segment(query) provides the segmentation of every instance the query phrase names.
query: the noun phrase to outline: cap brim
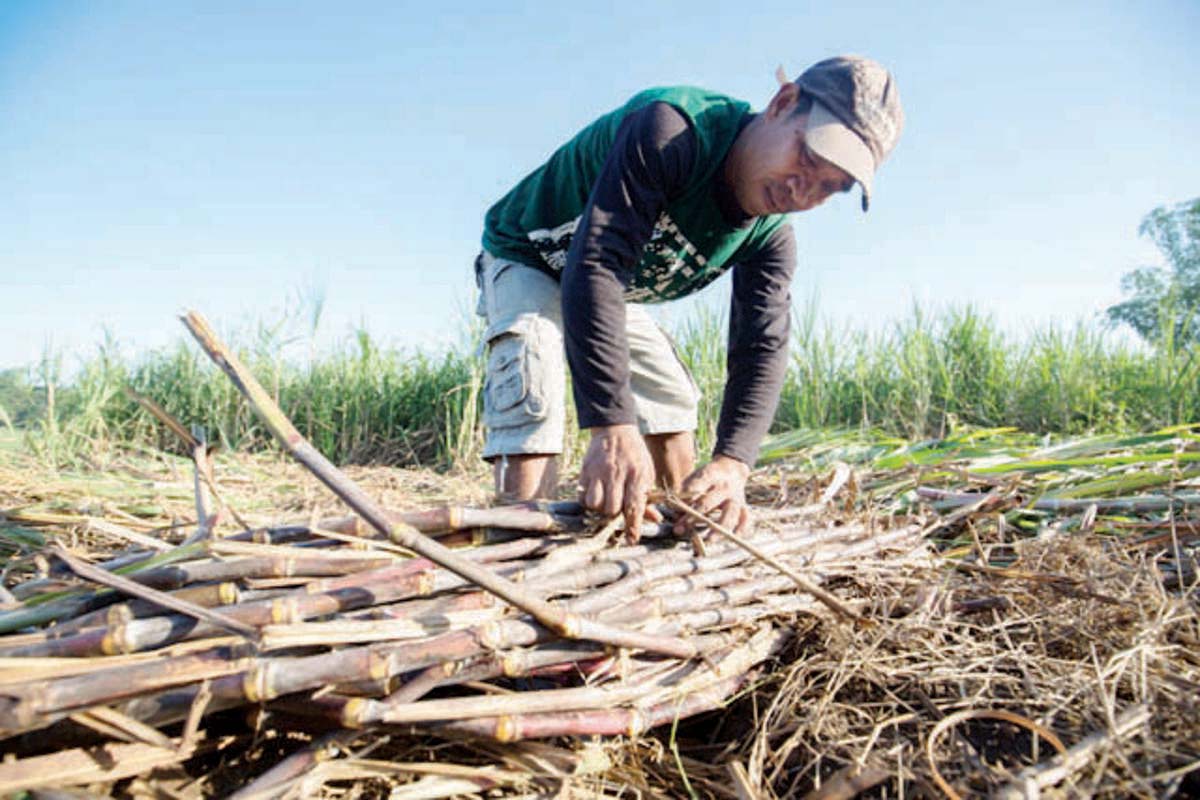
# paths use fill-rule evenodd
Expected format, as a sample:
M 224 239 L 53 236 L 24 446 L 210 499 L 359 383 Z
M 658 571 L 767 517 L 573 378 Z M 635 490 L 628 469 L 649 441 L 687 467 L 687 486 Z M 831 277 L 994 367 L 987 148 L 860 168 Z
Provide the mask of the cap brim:
M 815 154 L 846 171 L 862 187 L 862 207 L 865 212 L 869 205 L 875 162 L 873 155 L 862 139 L 842 123 L 822 104 L 814 101 L 806 126 L 806 144 Z

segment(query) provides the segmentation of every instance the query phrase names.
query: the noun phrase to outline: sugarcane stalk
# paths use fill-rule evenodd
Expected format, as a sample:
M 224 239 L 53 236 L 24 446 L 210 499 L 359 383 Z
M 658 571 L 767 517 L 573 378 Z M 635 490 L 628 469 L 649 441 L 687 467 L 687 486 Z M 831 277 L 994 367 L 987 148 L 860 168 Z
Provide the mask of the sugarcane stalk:
M 473 591 L 453 595 L 375 606 L 362 614 L 362 618 L 405 620 L 419 619 L 426 616 L 449 614 L 480 609 L 496 609 L 496 597 L 484 591 Z M 593 564 L 575 571 L 556 574 L 540 579 L 525 579 L 525 585 L 532 590 L 545 593 L 589 589 L 619 577 L 627 567 L 619 563 L 607 564 Z M 575 610 L 574 601 L 568 601 L 567 606 Z
M 564 592 L 585 592 L 566 602 L 569 608 L 578 613 L 596 614 L 632 596 L 647 582 L 682 573 L 696 576 L 683 583 L 665 587 L 660 583 L 655 584 L 655 593 L 685 591 L 697 587 L 731 582 L 745 576 L 745 572 L 728 567 L 717 567 L 718 558 L 707 561 L 688 560 L 680 565 L 679 553 L 668 551 L 648 554 L 640 560 L 631 558 L 599 561 L 566 571 L 556 568 L 546 570 L 543 577 L 527 572 L 524 582 L 528 589 L 548 594 Z M 363 614 L 363 618 L 416 619 L 425 616 L 494 607 L 494 595 L 477 591 L 444 597 L 409 601 L 383 606 L 375 606 Z M 743 551 L 731 547 L 731 551 L 738 563 L 750 558 Z M 644 579 L 633 583 L 624 582 L 633 577 Z M 630 549 L 644 550 L 641 546 Z
M 737 546 L 729 546 L 705 559 L 685 558 L 680 550 L 651 553 L 640 559 L 603 560 L 561 575 L 527 579 L 526 587 L 541 592 L 588 590 L 568 602 L 568 607 L 578 613 L 598 614 L 620 602 L 633 600 L 640 591 L 650 591 L 656 598 L 756 579 L 755 587 L 763 589 L 769 585 L 745 570 L 743 565 L 751 556 Z M 805 560 L 810 566 L 837 558 L 844 559 L 903 543 L 912 537 L 915 529 L 899 529 L 861 541 L 844 543 L 845 534 L 802 535 L 791 537 L 759 537 L 763 551 L 777 555 L 806 551 Z M 427 614 L 445 613 L 488 606 L 477 592 L 440 599 L 410 601 L 372 610 L 396 618 L 412 619 Z M 836 551 L 821 546 L 832 541 L 840 542 Z M 638 620 L 636 613 L 624 619 Z
M 311 639 L 314 643 L 322 640 L 329 643 L 415 637 L 423 632 L 427 635 L 457 621 L 472 621 L 495 617 L 499 612 L 493 602 L 494 596 L 480 591 L 425 600 L 410 601 L 391 607 L 386 615 L 388 619 L 403 624 L 391 625 L 375 623 L 356 628 L 354 622 L 305 623 L 289 626 L 273 625 L 263 630 L 265 648 L 272 649 L 303 643 Z M 624 564 L 600 562 L 568 572 L 556 571 L 547 577 L 526 579 L 525 584 L 529 589 L 549 594 L 582 590 L 616 579 L 628 569 Z M 315 591 L 310 585 L 308 592 Z
M 696 612 L 712 606 L 720 607 L 781 591 L 791 585 L 789 578 L 773 575 L 763 576 L 748 581 L 745 570 L 731 569 L 699 573 L 696 577 L 654 584 L 652 596 L 636 598 L 616 611 L 590 603 L 588 613 L 600 613 L 605 622 L 643 622 L 672 615 Z M 408 681 L 397 691 L 398 695 L 416 691 L 414 699 L 435 686 L 444 683 L 455 683 L 467 679 L 457 675 L 451 661 L 428 667 L 424 674 L 439 676 L 433 684 L 420 691 L 410 687 Z M 447 613 L 462 606 L 471 607 L 468 602 L 476 593 L 443 599 L 448 605 L 436 609 L 436 613 Z M 514 664 L 522 663 L 507 655 L 503 674 L 512 677 L 523 673 L 513 672 Z M 696 646 L 703 652 L 716 646 L 703 635 L 695 639 Z M 737 584 L 726 591 L 697 591 L 700 587 L 732 584 Z M 554 645 L 539 645 L 535 652 L 542 653 L 550 652 Z M 493 677 L 492 673 L 481 673 L 471 672 L 474 679 Z M 416 619 L 423 613 L 435 613 L 431 610 L 416 609 L 411 616 Z M 609 597 L 608 606 L 614 606 L 621 598 Z M 447 672 L 455 672 L 455 680 L 446 679 Z M 466 660 L 475 664 L 473 656 Z M 569 650 L 572 645 L 560 645 Z M 596 654 L 604 652 L 592 650 Z M 420 601 L 426 603 L 439 601 Z
M 1157 495 L 1144 495 L 1121 498 L 1051 498 L 1043 497 L 1021 506 L 1036 510 L 1062 513 L 1081 512 L 1094 505 L 1101 513 L 1114 512 L 1141 513 L 1193 506 L 1200 506 L 1200 493 L 1178 493 L 1171 496 Z M 956 492 L 928 486 L 917 486 L 917 496 L 943 503 L 952 509 L 977 503 L 985 494 L 967 492 Z
M 573 601 L 573 609 L 580 613 L 592 613 L 594 608 L 611 606 L 612 598 L 633 596 L 645 586 L 667 578 L 711 573 L 740 566 L 752 557 L 748 551 L 731 543 L 724 543 L 717 547 L 710 548 L 708 555 L 700 559 L 690 555 L 684 558 L 673 552 L 657 553 L 630 565 L 630 574 L 620 580 Z M 785 536 L 774 534 L 757 534 L 750 541 L 763 552 L 775 556 L 797 552 L 833 541 L 844 541 L 853 532 L 840 530 Z
M 513 678 L 530 676 L 547 667 L 576 665 L 610 655 L 608 650 L 590 643 L 556 643 L 552 642 L 524 649 L 498 652 L 460 662 L 446 662 L 428 667 L 412 676 L 380 703 L 387 705 L 398 705 L 416 701 L 435 688 L 467 682 L 488 680 L 499 677 Z M 694 641 L 699 652 L 711 652 L 731 646 L 734 642 L 732 635 L 727 633 L 697 635 Z M 339 710 L 339 719 L 346 719 L 346 711 Z
M 496 653 L 432 665 L 418 672 L 382 700 L 328 694 L 282 703 L 283 709 L 306 716 L 316 716 L 347 727 L 356 728 L 366 727 L 386 713 L 387 708 L 417 701 L 430 691 L 441 686 L 482 681 L 502 676 L 511 678 L 529 676 L 541 667 L 576 664 L 605 656 L 607 652 L 603 647 L 589 642 L 543 643 L 532 648 Z
M 656 593 L 652 595 L 640 597 L 624 605 L 600 614 L 601 619 L 616 624 L 637 620 L 647 620 L 694 612 L 708 608 L 732 606 L 755 597 L 760 598 L 783 591 L 788 588 L 790 580 L 787 576 L 772 575 L 722 588 L 692 591 L 681 594 Z
M 157 604 L 139 599 L 123 602 L 85 613 L 54 625 L 18 642 L 13 642 L 11 637 L 3 641 L 14 645 L 60 638 L 99 626 L 126 623 L 131 620 L 161 614 L 162 608 Z M 219 582 L 186 587 L 171 591 L 171 595 L 208 608 L 238 603 L 245 595 L 234 582 Z
M 861 624 L 868 621 L 843 604 L 838 598 L 826 591 L 747 540 L 739 536 L 731 530 L 699 512 L 683 501 L 673 496 L 667 496 L 668 504 L 701 522 L 747 551 L 760 561 L 772 567 L 793 580 L 798 587 L 823 603 L 832 610 L 841 618 L 853 620 Z
M 99 704 L 113 702 L 124 698 L 214 677 L 243 673 L 256 662 L 243 648 L 217 647 L 200 653 L 158 660 L 153 662 L 113 667 L 47 681 L 36 681 L 31 685 L 7 686 L 0 693 L 0 733 L 12 733 L 31 728 L 46 716 Z
M 223 541 L 230 541 L 251 542 L 261 544 L 281 544 L 315 538 L 316 535 L 308 524 L 292 524 L 265 528 L 259 527 L 251 527 L 224 537 Z
M 683 613 L 674 617 L 664 618 L 661 623 L 652 623 L 649 627 L 664 633 L 679 630 L 704 630 L 730 628 L 754 623 L 777 615 L 803 613 L 815 614 L 828 607 L 806 594 L 784 594 L 761 598 L 762 602 L 735 608 L 717 607 Z
M 139 584 L 164 589 L 196 582 L 224 581 L 234 579 L 289 577 L 295 575 L 332 575 L 327 581 L 315 581 L 299 591 L 306 593 L 326 592 L 341 588 L 359 587 L 374 579 L 386 581 L 432 566 L 426 559 L 414 559 L 395 567 L 392 559 L 365 558 L 361 560 L 271 556 L 162 567 L 132 576 Z M 88 597 L 64 600 L 52 608 L 12 611 L 21 618 L 10 623 L 34 624 L 37 619 L 48 621 L 86 612 L 119 599 L 119 594 L 106 590 Z M 165 618 L 159 621 L 149 621 L 133 631 L 127 646 L 142 649 L 165 645 L 192 633 L 195 624 Z M 121 650 L 102 647 L 105 633 L 74 643 L 62 643 L 46 650 L 26 650 L 15 647 L 0 647 L 1 655 L 46 656 L 76 656 L 117 652 Z M 278 619 L 260 615 L 258 625 Z M 374 574 L 372 567 L 381 571 Z
M 124 699 L 118 707 L 125 714 L 153 726 L 158 727 L 176 723 L 186 719 L 201 693 L 202 683 L 193 684 L 146 694 L 129 699 Z M 218 697 L 212 696 L 212 683 L 209 687 L 210 698 L 204 708 L 205 714 L 211 714 L 245 705 L 246 701 L 242 695 Z
M 185 561 L 203 555 L 205 551 L 202 544 L 185 545 L 172 547 L 165 551 L 138 551 L 123 554 L 94 565 L 99 568 L 129 576 L 140 571 L 181 561 Z M 51 566 L 50 575 L 66 574 L 70 571 L 64 565 L 55 563 Z M 30 583 L 37 585 L 35 581 Z
M 363 701 L 359 712 L 352 702 L 345 713 L 360 724 L 374 723 L 405 724 L 466 719 L 475 717 L 552 711 L 559 713 L 588 708 L 604 707 L 625 704 L 659 689 L 656 683 L 642 683 L 632 679 L 626 685 L 613 687 L 584 687 L 525 692 L 514 694 L 474 696 L 422 701 L 391 705 Z
M 418 619 L 423 617 L 486 609 L 498 609 L 500 605 L 498 598 L 486 592 L 473 591 L 417 600 L 409 600 L 390 604 L 375 606 L 354 615 L 350 615 L 350 619 L 403 620 Z
M 117 700 L 210 677 L 215 702 L 231 698 L 253 703 L 329 684 L 385 678 L 445 660 L 460 660 L 488 648 L 503 648 L 531 644 L 550 636 L 548 630 L 516 618 L 397 645 L 352 647 L 311 656 L 247 659 L 243 653 L 225 648 L 143 664 L 102 669 L 45 683 L 8 687 L 0 695 L 0 730 L 21 730 L 33 724 L 39 716 Z
M 116 601 L 120 595 L 107 589 L 79 588 L 45 593 L 24 600 L 25 607 L 0 614 L 0 634 L 38 625 L 73 616 Z M 204 552 L 201 546 L 175 548 L 168 552 L 155 555 L 131 565 L 127 565 L 114 570 L 114 574 L 123 574 L 140 583 L 143 575 L 162 565 L 193 557 Z
M 42 594 L 51 593 L 57 593 L 61 596 L 66 593 L 79 590 L 76 582 L 65 580 L 62 576 L 51 577 L 35 578 L 8 588 L 15 600 L 22 603 Z M 53 576 L 55 567 L 57 567 L 66 573 L 66 568 L 56 564 L 52 566 L 49 575 Z M 144 557 L 148 553 L 140 553 L 139 557 Z
M 257 629 L 218 611 L 201 606 L 176 596 L 144 586 L 121 576 L 93 567 L 72 555 L 58 543 L 52 543 L 51 551 L 81 577 L 97 582 L 125 593 L 160 605 L 206 622 L 213 626 L 245 637 L 255 642 L 259 638 Z
M 604 708 L 625 704 L 640 698 L 666 694 L 683 695 L 697 680 L 697 675 L 704 674 L 702 683 L 742 673 L 774 652 L 785 638 L 785 634 L 765 629 L 718 661 L 710 679 L 709 667 L 693 662 L 684 663 L 657 675 L 651 681 L 643 682 L 630 678 L 624 685 L 613 687 L 584 687 L 501 695 L 450 698 L 388 705 L 384 708 L 369 707 L 380 716 L 365 716 L 364 722 L 379 722 L 399 724 L 465 719 L 476 717 L 553 711 L 557 713 L 592 708 Z
M 550 632 L 522 620 L 503 621 L 400 645 L 355 647 L 317 655 L 285 658 L 252 658 L 226 647 L 151 663 L 101 670 L 24 688 L 7 688 L 0 700 L 0 730 L 14 732 L 31 728 L 55 714 L 211 678 L 212 711 L 341 683 L 379 680 L 444 662 L 463 662 L 490 651 L 538 644 L 546 640 Z M 715 608 L 661 621 L 656 627 L 669 636 L 687 629 L 697 630 L 750 624 L 767 617 L 821 607 L 807 596 L 783 595 L 743 608 Z M 125 709 L 127 715 L 161 724 L 185 717 L 197 690 L 194 686 L 132 701 Z
M 568 527 L 563 518 L 541 510 L 517 506 L 505 506 L 483 509 L 455 506 L 445 506 L 440 508 L 414 512 L 403 512 L 396 515 L 396 520 L 425 533 L 457 531 L 471 528 L 492 527 L 542 533 L 559 532 L 572 529 L 579 530 L 583 527 L 581 518 L 575 518 L 575 525 Z
M 420 561 L 396 566 L 369 576 L 361 574 L 318 583 L 296 595 L 303 604 L 299 606 L 276 602 L 251 604 L 246 602 L 244 609 L 233 609 L 235 613 L 244 614 L 243 619 L 261 623 L 270 619 L 280 620 L 280 609 L 293 608 L 295 613 L 317 615 L 334 612 L 336 608 L 330 604 L 323 604 L 322 595 L 310 596 L 313 589 L 332 590 L 352 589 L 366 585 L 376 584 L 394 589 L 401 596 L 407 591 L 403 587 L 405 577 L 412 578 L 415 569 L 421 565 Z M 734 590 L 734 594 L 698 593 L 691 594 L 688 601 L 670 601 L 665 609 L 654 603 L 670 592 L 666 587 L 654 591 L 655 602 L 644 602 L 625 609 L 619 619 L 641 621 L 667 613 L 681 613 L 685 610 L 701 608 L 704 603 L 715 604 L 728 603 L 730 597 L 751 596 L 767 590 L 768 584 L 760 583 L 746 583 L 738 595 L 738 590 Z M 164 632 L 175 632 L 178 639 L 179 634 L 190 632 L 179 627 L 185 620 L 144 621 L 131 631 L 138 636 L 117 636 L 113 631 L 92 633 L 90 640 L 83 640 L 87 651 L 98 651 L 114 639 L 134 639 L 134 643 L 143 646 L 162 644 Z M 467 608 L 479 605 L 469 594 L 424 602 L 438 605 L 410 609 L 409 618 L 422 612 L 431 613 L 431 609 L 448 610 L 455 607 Z M 597 595 L 584 595 L 572 604 L 586 602 L 593 613 L 622 600 L 629 600 L 629 594 L 622 595 L 610 592 L 611 587 L 599 590 Z M 899 541 L 911 531 L 899 530 L 847 548 L 843 555 L 853 555 L 857 548 L 870 549 L 881 547 L 885 541 Z M 689 588 L 706 583 L 715 583 L 721 577 L 736 578 L 737 572 L 704 569 L 701 573 L 700 583 L 679 583 L 679 589 Z M 548 578 L 545 585 L 576 588 L 582 584 L 573 577 L 569 576 L 564 579 Z M 713 557 L 713 561 L 727 561 L 727 553 Z M 38 655 L 49 655 L 45 649 L 29 652 Z M 595 603 L 596 596 L 608 598 L 604 603 Z M 698 564 L 692 564 L 693 559 L 689 559 L 689 569 L 696 570 Z M 53 654 L 64 655 L 69 651 L 61 648 Z M 734 551 L 738 558 L 744 558 L 744 552 Z M 384 597 L 375 596 L 374 600 L 381 601 Z M 148 638 L 149 634 L 160 637 L 156 639 Z M 78 655 L 80 650 L 73 650 L 71 654 Z M 787 541 L 780 541 L 779 546 L 786 545 Z M 250 612 L 257 608 L 257 616 Z M 604 575 L 601 570 L 596 575 Z M 778 589 L 778 583 L 772 589 Z M 530 630 L 527 625 L 523 630 Z
M 407 597 L 426 595 L 440 588 L 448 588 L 445 582 L 439 587 L 432 573 L 430 561 L 415 559 L 399 565 L 318 582 L 278 597 L 225 607 L 216 614 L 254 632 L 257 640 L 259 627 L 269 624 L 294 622 Z M 191 617 L 167 616 L 137 620 L 87 631 L 61 639 L 7 649 L 4 654 L 12 656 L 43 657 L 74 657 L 136 652 L 161 647 L 174 642 L 211 635 L 218 626 L 197 614 Z M 450 585 L 462 579 L 454 577 Z
M 564 736 L 576 737 L 595 736 L 637 736 L 655 727 L 722 707 L 727 700 L 753 679 L 753 671 L 725 678 L 681 698 L 657 702 L 646 707 L 610 708 L 563 712 L 525 713 L 432 723 L 424 726 L 431 731 L 491 739 L 504 743 Z
M 411 555 L 404 556 L 371 550 L 357 550 L 340 547 L 328 547 L 341 544 L 326 539 L 322 544 L 319 540 L 300 546 L 259 543 L 219 539 L 209 543 L 209 552 L 218 555 L 252 556 L 304 559 L 321 559 L 354 561 L 383 566 L 381 565 L 411 560 Z M 308 548 L 319 546 L 325 548 L 317 551 Z
M 347 648 L 311 656 L 264 658 L 247 658 L 245 654 L 225 648 L 143 664 L 103 669 L 48 682 L 6 688 L 0 696 L 0 730 L 17 731 L 30 727 L 46 715 L 102 703 L 107 703 L 205 678 L 213 678 L 211 686 L 215 705 L 230 700 L 253 703 L 330 684 L 382 679 L 447 660 L 461 660 L 489 649 L 501 649 L 533 644 L 552 636 L 544 627 L 519 619 L 511 619 L 396 645 L 373 645 Z
M 470 625 L 477 625 L 495 618 L 497 610 L 484 609 L 472 611 L 445 613 L 433 618 L 426 618 L 356 621 L 340 619 L 326 622 L 304 622 L 266 625 L 262 629 L 260 648 L 265 652 L 308 646 L 324 646 L 418 639 L 451 631 Z
M 333 465 L 302 436 L 234 354 L 223 345 L 205 319 L 196 312 L 188 312 L 182 321 L 214 362 L 223 369 L 246 398 L 267 427 L 289 453 L 317 476 L 321 481 L 387 538 L 431 560 L 489 591 L 532 616 L 555 633 L 570 638 L 587 638 L 616 645 L 648 650 L 679 658 L 691 658 L 695 649 L 683 639 L 656 637 L 614 629 L 569 613 L 564 609 L 521 590 L 518 586 L 467 560 L 410 527 L 393 523 L 365 492 Z
M 490 698 L 458 698 L 447 701 L 399 702 L 419 693 L 400 687 L 393 702 L 327 695 L 290 706 L 299 712 L 318 715 L 347 726 L 359 727 L 379 722 L 402 723 L 488 714 L 489 703 L 505 707 L 516 703 L 522 712 L 577 707 L 571 704 L 596 704 L 605 696 L 611 703 L 624 702 L 649 690 L 638 685 L 622 695 L 620 690 L 559 690 L 538 694 L 537 699 L 526 702 L 531 693 Z M 461 667 L 451 658 L 430 668 L 429 673 L 442 672 L 446 684 L 501 674 L 520 676 L 539 666 L 571 660 L 594 658 L 605 653 L 601 648 L 590 649 L 586 646 L 554 645 L 532 651 L 527 655 L 512 653 L 471 666 Z M 445 644 L 435 648 L 423 648 L 416 642 L 402 655 L 394 649 L 388 660 L 411 665 L 423 659 L 428 664 L 434 651 L 442 655 L 457 648 L 459 664 L 468 663 L 480 650 L 463 637 L 447 636 Z M 518 645 L 537 644 L 540 640 L 535 629 L 505 621 L 495 628 L 489 645 L 503 650 Z M 747 652 L 773 651 L 779 638 L 762 634 L 742 647 Z M 729 639 L 720 635 L 701 638 L 700 643 L 713 648 L 727 644 Z M 695 664 L 685 663 L 671 673 L 678 679 L 694 671 Z M 431 680 L 422 679 L 422 689 L 426 689 Z M 454 638 L 467 649 L 450 644 Z M 726 664 L 727 669 L 740 661 L 733 659 Z M 271 683 L 282 694 L 280 683 Z M 388 672 L 401 671 L 393 665 Z
M 583 507 L 577 502 L 569 501 L 531 502 L 481 509 L 461 506 L 450 506 L 418 511 L 404 511 L 384 510 L 385 514 L 394 522 L 408 525 L 425 534 L 443 533 L 488 527 L 501 528 L 529 532 L 579 531 L 583 529 Z M 323 519 L 316 527 L 341 533 L 363 536 L 374 536 L 374 529 L 359 516 L 341 516 Z
M 307 555 L 263 556 L 216 561 L 197 562 L 153 569 L 130 577 L 138 583 L 160 589 L 176 588 L 195 583 L 266 578 L 340 576 L 388 567 L 394 560 L 388 557 L 364 555 L 357 559 L 338 558 L 332 559 L 316 553 Z

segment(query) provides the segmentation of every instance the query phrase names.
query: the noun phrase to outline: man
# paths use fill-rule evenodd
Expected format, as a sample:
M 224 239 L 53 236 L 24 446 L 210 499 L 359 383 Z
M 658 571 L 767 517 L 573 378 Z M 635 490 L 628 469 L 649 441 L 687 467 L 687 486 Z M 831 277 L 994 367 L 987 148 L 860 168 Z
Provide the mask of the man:
M 565 392 L 563 348 L 569 362 L 580 426 L 592 433 L 579 478 L 584 504 L 608 515 L 625 514 L 626 530 L 636 535 L 653 482 L 689 496 L 700 510 L 739 530 L 748 525 L 744 486 L 776 408 L 786 368 L 795 241 L 786 213 L 809 210 L 858 183 L 866 211 L 875 170 L 896 144 L 904 119 L 892 75 L 872 60 L 842 56 L 814 64 L 793 82 L 783 81 L 765 111 L 755 114 L 742 101 L 689 87 L 650 89 L 583 129 L 488 211 L 477 272 L 489 351 L 485 389 L 486 458 L 493 461 L 498 494 L 515 500 L 545 496 L 554 488 L 562 445 Z M 674 299 L 703 287 L 733 268 L 727 379 L 712 460 L 695 470 L 696 387 L 669 340 L 639 304 Z

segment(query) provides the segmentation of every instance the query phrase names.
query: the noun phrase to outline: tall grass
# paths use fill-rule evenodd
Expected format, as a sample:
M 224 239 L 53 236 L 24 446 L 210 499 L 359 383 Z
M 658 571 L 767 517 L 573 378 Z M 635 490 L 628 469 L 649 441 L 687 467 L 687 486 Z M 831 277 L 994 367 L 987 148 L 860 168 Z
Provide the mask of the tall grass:
M 986 427 L 1010 426 L 1033 432 L 1070 434 L 1147 429 L 1200 420 L 1200 369 L 1194 348 L 1147 348 L 1119 339 L 1098 326 L 1078 323 L 1068 328 L 1050 324 L 1019 337 L 1004 334 L 993 319 L 971 307 L 953 308 L 932 315 L 915 306 L 908 315 L 881 332 L 841 331 L 808 315 L 796 324 L 789 372 L 775 428 L 872 427 L 911 438 L 945 435 L 958 424 Z
M 351 345 L 303 366 L 252 352 L 241 354 L 293 423 L 323 452 L 340 462 L 357 463 L 375 462 L 415 465 L 446 465 L 475 457 L 479 452 L 478 413 L 482 366 L 471 352 L 451 351 L 439 356 L 380 348 L 366 332 L 360 331 Z M 126 382 L 137 392 L 153 398 L 178 420 L 208 424 L 227 447 L 237 449 L 270 447 L 271 438 L 224 375 L 214 370 L 205 357 L 190 346 L 181 344 L 168 353 L 152 356 L 129 371 Z M 139 407 L 120 396 L 111 403 L 108 415 L 129 439 L 145 436 L 151 423 Z
M 931 313 L 917 307 L 883 330 L 846 329 L 820 319 L 812 303 L 794 321 L 790 362 L 774 429 L 869 428 L 910 438 L 943 437 L 959 426 L 1014 427 L 1030 432 L 1072 434 L 1154 429 L 1200 420 L 1200 361 L 1196 349 L 1166 341 L 1153 349 L 1122 341 L 1095 325 L 1045 326 L 1019 337 L 1003 333 L 991 318 L 968 306 Z M 322 355 L 284 327 L 258 325 L 248 337 L 231 336 L 237 350 L 303 433 L 334 461 L 449 466 L 477 460 L 481 447 L 482 362 L 471 339 L 443 353 L 408 352 L 382 347 L 364 330 Z M 157 423 L 123 392 L 126 386 L 157 401 L 185 425 L 202 424 L 229 449 L 271 447 L 270 439 L 225 377 L 188 342 L 135 359 L 123 357 L 108 340 L 63 385 L 61 360 L 50 354 L 20 382 L 0 385 L 25 408 L 18 426 L 49 461 L 96 452 L 114 442 L 173 446 Z M 701 453 L 711 449 L 724 385 L 726 326 L 719 314 L 703 310 L 675 331 L 677 342 L 703 393 L 698 436 Z M 570 424 L 566 452 L 577 458 L 582 440 Z

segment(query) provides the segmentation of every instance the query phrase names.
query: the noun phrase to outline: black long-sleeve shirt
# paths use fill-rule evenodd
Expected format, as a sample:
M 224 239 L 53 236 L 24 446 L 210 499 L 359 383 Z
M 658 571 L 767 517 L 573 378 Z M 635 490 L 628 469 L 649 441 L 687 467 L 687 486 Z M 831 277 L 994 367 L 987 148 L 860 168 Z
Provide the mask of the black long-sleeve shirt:
M 662 211 L 686 185 L 695 161 L 696 140 L 687 118 L 671 105 L 659 101 L 629 114 L 622 123 L 572 239 L 562 277 L 564 331 L 580 424 L 583 428 L 636 422 L 629 380 L 629 360 L 623 295 L 631 280 L 632 270 Z M 754 465 L 761 440 L 773 419 L 786 370 L 790 315 L 790 284 L 796 260 L 796 247 L 791 225 L 782 225 L 764 245 L 734 265 L 728 344 L 727 379 L 714 452 Z M 740 208 L 718 170 L 710 188 L 728 222 L 748 225 L 752 221 Z

